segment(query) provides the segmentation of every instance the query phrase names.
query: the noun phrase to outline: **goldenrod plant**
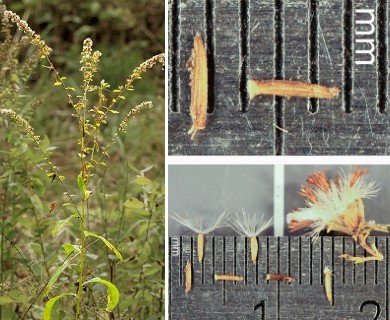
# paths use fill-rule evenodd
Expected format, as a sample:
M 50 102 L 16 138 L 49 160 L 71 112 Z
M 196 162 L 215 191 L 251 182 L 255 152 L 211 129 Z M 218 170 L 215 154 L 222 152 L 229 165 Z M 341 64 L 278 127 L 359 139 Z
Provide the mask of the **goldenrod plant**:
M 26 68 L 18 74 L 25 75 L 32 71 L 33 62 L 38 58 L 53 76 L 53 86 L 62 87 L 72 115 L 78 126 L 77 154 L 79 165 L 77 178 L 73 180 L 52 160 L 50 144 L 46 138 L 40 136 L 30 124 L 29 117 L 25 117 L 20 111 L 5 104 L 0 105 L 0 117 L 6 120 L 0 123 L 8 125 L 8 121 L 15 123 L 23 134 L 34 143 L 37 150 L 41 155 L 45 165 L 40 164 L 53 184 L 59 183 L 64 196 L 46 205 L 30 188 L 30 199 L 35 209 L 42 214 L 62 208 L 61 212 L 68 215 L 51 226 L 52 236 L 56 237 L 70 224 L 77 225 L 77 234 L 68 234 L 66 238 L 73 242 L 63 243 L 65 257 L 56 267 L 46 266 L 48 279 L 35 294 L 35 298 L 25 307 L 26 301 L 18 313 L 21 319 L 31 318 L 29 312 L 39 313 L 46 320 L 61 317 L 69 318 L 70 313 L 74 319 L 87 319 L 92 317 L 87 315 L 92 312 L 97 319 L 108 317 L 98 317 L 99 312 L 85 302 L 87 292 L 97 285 L 104 285 L 107 289 L 105 308 L 110 319 L 116 319 L 113 312 L 119 301 L 119 292 L 111 276 L 109 281 L 98 275 L 92 277 L 90 270 L 86 266 L 88 258 L 93 256 L 93 248 L 99 243 L 103 244 L 110 254 L 110 259 L 118 264 L 129 259 L 120 252 L 112 240 L 89 229 L 89 211 L 96 187 L 94 177 L 98 168 L 104 168 L 109 164 L 111 147 L 115 144 L 119 135 L 124 133 L 129 122 L 142 112 L 153 107 L 152 101 L 145 101 L 126 111 L 114 134 L 108 142 L 103 139 L 102 130 L 108 123 L 110 115 L 124 113 L 118 106 L 120 101 L 127 100 L 127 93 L 134 90 L 133 83 L 141 78 L 142 74 L 157 64 L 164 65 L 164 54 L 157 55 L 145 61 L 131 73 L 123 84 L 112 89 L 105 80 L 95 81 L 102 53 L 93 49 L 92 39 L 85 39 L 81 53 L 80 70 L 82 74 L 82 83 L 77 87 L 58 70 L 51 59 L 52 50 L 41 37 L 32 30 L 27 23 L 16 14 L 5 10 L 2 22 L 6 29 L 6 42 L 10 43 L 10 22 L 14 23 L 24 33 L 23 44 L 27 40 L 39 50 L 26 63 Z M 143 202 L 135 198 L 125 203 L 124 207 L 141 210 L 146 213 L 147 223 L 143 230 L 146 234 L 142 244 L 147 247 L 148 239 L 154 235 L 149 234 L 150 225 L 157 222 L 152 221 L 163 198 L 163 191 L 143 174 L 149 170 L 136 170 L 137 174 L 135 182 L 142 190 Z M 76 271 L 75 288 L 69 285 L 61 289 L 57 288 L 58 281 L 68 269 Z M 63 299 L 68 299 L 74 303 L 74 308 L 52 316 Z M 42 295 L 47 296 L 44 309 L 37 311 L 36 300 Z M 140 282 L 148 271 L 143 260 L 140 272 Z M 72 192 L 69 186 L 73 184 L 77 185 L 78 193 Z M 14 79 L 13 90 L 20 86 L 19 79 Z M 37 276 L 31 268 L 30 271 L 38 281 Z M 130 305 L 124 314 L 129 314 Z M 119 230 L 124 227 L 122 221 Z M 134 296 L 141 291 L 137 289 Z M 4 59 L 0 51 L 0 59 Z M 10 93 L 5 92 L 8 98 Z M 118 319 L 123 317 L 118 314 Z

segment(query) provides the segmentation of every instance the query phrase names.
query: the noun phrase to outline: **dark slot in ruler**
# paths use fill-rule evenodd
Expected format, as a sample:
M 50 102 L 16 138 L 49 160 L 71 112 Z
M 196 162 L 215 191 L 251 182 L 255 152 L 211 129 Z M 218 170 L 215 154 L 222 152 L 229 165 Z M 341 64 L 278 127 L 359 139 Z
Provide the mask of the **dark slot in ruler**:
M 349 319 L 360 320 L 389 319 L 389 253 L 390 237 L 370 237 L 367 243 L 375 243 L 378 249 L 384 256 L 384 261 L 370 261 L 357 265 L 338 257 L 343 253 L 365 255 L 363 249 L 356 245 L 350 237 L 321 237 L 312 243 L 310 238 L 298 237 L 258 237 L 259 247 L 258 261 L 255 265 L 251 260 L 249 239 L 242 237 L 205 237 L 204 259 L 202 263 L 197 262 L 197 237 L 170 237 L 169 242 L 170 275 L 169 286 L 169 314 L 171 320 L 182 319 L 292 319 Z M 332 270 L 334 305 L 330 305 L 325 295 L 323 269 L 329 266 Z M 265 281 L 266 273 L 276 273 L 287 274 L 296 279 L 294 283 L 286 283 L 275 281 Z M 188 260 L 192 265 L 192 290 L 185 294 L 185 266 Z M 244 277 L 243 282 L 222 281 L 214 282 L 214 274 L 232 274 Z

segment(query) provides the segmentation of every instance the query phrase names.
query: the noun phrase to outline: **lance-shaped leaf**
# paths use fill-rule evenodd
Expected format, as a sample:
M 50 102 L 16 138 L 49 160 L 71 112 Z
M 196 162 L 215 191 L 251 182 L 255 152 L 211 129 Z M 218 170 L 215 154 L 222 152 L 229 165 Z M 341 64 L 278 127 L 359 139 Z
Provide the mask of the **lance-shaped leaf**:
M 81 174 L 79 174 L 77 178 L 77 181 L 79 189 L 82 194 L 84 194 L 85 190 L 85 185 Z
M 63 220 L 60 220 L 56 222 L 56 225 L 52 231 L 52 236 L 55 237 L 60 230 L 73 218 L 78 217 L 78 214 L 74 214 Z
M 57 268 L 53 274 L 52 273 L 51 277 L 44 290 L 45 294 L 48 295 L 52 288 L 54 284 L 57 280 L 60 275 L 65 269 L 68 265 L 68 262 L 65 262 L 64 264 Z
M 119 258 L 119 260 L 123 261 L 123 258 L 120 252 L 106 239 L 102 236 L 96 234 L 88 231 L 84 231 L 85 236 L 91 236 L 99 239 L 104 242 L 109 249 Z
M 108 289 L 107 292 L 107 302 L 106 311 L 110 312 L 115 308 L 118 303 L 119 299 L 119 291 L 115 285 L 110 282 L 106 280 L 103 280 L 97 277 L 87 281 L 83 284 L 83 286 L 90 283 L 100 283 L 106 285 Z
M 76 297 L 76 295 L 72 293 L 66 293 L 54 297 L 52 298 L 46 303 L 43 315 L 42 320 L 51 320 L 51 314 L 54 304 L 60 299 L 66 296 L 72 296 Z

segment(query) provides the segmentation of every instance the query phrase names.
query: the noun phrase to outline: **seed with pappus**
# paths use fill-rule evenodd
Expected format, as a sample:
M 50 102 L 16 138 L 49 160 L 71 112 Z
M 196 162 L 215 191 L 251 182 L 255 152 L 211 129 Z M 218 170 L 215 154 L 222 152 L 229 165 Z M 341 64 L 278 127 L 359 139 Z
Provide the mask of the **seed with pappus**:
M 265 230 L 270 227 L 273 221 L 272 217 L 268 221 L 264 222 L 264 215 L 248 214 L 243 209 L 241 213 L 235 213 L 228 222 L 229 226 L 242 236 L 246 236 L 250 238 L 251 256 L 252 262 L 256 264 L 258 253 L 258 247 L 257 236 Z
M 227 217 L 227 211 L 223 211 L 222 213 L 215 217 L 208 218 L 208 222 L 203 216 L 199 215 L 190 215 L 186 213 L 181 215 L 175 212 L 174 212 L 169 216 L 189 229 L 190 229 L 198 234 L 198 260 L 200 264 L 203 260 L 204 250 L 204 234 L 210 233 L 212 231 L 225 225 L 226 215 Z

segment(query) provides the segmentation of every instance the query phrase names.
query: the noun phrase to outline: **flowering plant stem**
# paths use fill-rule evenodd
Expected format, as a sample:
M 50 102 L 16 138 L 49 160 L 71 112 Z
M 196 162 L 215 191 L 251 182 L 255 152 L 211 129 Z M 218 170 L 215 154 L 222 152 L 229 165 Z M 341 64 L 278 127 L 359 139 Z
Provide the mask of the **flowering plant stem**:
M 85 198 L 85 194 L 83 194 L 82 197 L 80 215 L 80 229 L 81 235 L 80 233 L 81 238 L 80 243 L 81 247 L 80 248 L 80 256 L 79 269 L 78 288 L 76 302 L 76 312 L 75 319 L 77 320 L 79 317 L 81 306 L 83 287 L 83 275 L 84 271 L 85 249 L 85 207 L 86 203 Z M 82 165 L 83 171 L 85 166 Z

